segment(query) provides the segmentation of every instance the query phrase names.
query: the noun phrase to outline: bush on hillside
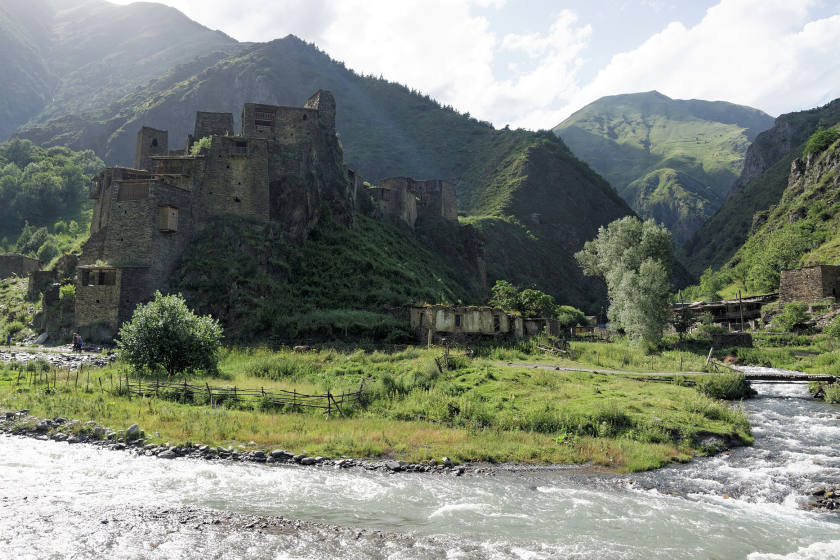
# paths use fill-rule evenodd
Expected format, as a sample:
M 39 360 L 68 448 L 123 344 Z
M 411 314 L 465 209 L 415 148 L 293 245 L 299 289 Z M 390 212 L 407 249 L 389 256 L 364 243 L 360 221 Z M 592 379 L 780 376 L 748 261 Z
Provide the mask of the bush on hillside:
M 130 322 L 124 324 L 120 331 L 118 344 L 121 358 L 136 369 L 145 368 L 155 369 L 162 368 L 170 377 L 177 373 L 188 371 L 216 372 L 218 364 L 220 344 L 223 334 L 218 322 L 209 316 L 198 316 L 191 312 L 180 294 L 163 296 L 160 292 L 156 292 L 154 300 L 148 304 L 138 306 Z
M 820 126 L 815 133 L 811 137 L 806 145 L 804 152 L 805 155 L 818 154 L 824 151 L 840 138 L 840 131 L 835 128 L 826 129 Z
M 54 241 L 49 240 L 44 242 L 37 251 L 36 255 L 38 259 L 46 263 L 50 262 L 54 258 L 60 254 L 60 250 Z

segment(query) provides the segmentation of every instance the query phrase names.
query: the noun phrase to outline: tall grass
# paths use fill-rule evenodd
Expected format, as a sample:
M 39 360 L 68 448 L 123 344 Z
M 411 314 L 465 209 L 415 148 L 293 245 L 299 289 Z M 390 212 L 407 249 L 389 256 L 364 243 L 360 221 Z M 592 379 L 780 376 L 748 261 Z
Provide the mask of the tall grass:
M 695 387 L 697 391 L 706 396 L 715 399 L 719 399 L 732 400 L 746 398 L 751 396 L 751 388 L 743 373 L 729 372 L 720 374 L 697 376 Z

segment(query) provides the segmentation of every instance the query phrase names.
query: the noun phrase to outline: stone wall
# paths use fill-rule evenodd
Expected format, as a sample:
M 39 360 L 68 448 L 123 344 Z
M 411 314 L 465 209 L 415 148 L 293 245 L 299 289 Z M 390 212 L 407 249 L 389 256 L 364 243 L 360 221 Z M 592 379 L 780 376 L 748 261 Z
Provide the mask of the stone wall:
M 713 348 L 716 350 L 724 348 L 737 347 L 752 347 L 753 343 L 751 335 L 748 333 L 722 333 L 718 334 L 712 334 Z
M 197 165 L 196 177 L 194 181 L 198 206 L 196 231 L 203 230 L 209 218 L 225 215 L 234 215 L 257 222 L 267 224 L 270 218 L 270 201 L 268 155 L 268 144 L 266 140 L 250 138 L 213 136 L 210 149 Z
M 514 315 L 509 315 L 499 308 L 457 307 L 436 305 L 424 307 L 409 307 L 410 314 L 409 319 L 410 328 L 414 331 L 419 343 L 426 343 L 429 331 L 438 337 L 442 336 L 452 340 L 458 340 L 465 337 L 473 336 L 520 340 L 524 335 L 524 325 L 521 317 Z
M 234 136 L 234 122 L 232 113 L 201 112 L 197 112 L 193 137 L 196 141 L 206 137 L 217 136 Z
M 813 302 L 837 297 L 840 292 L 840 266 L 819 265 L 804 268 L 781 271 L 780 282 L 780 291 L 779 302 L 783 304 L 794 301 Z
M 308 100 L 304 106 L 306 108 L 316 109 L 323 124 L 326 126 L 327 132 L 333 135 L 335 134 L 336 110 L 336 105 L 335 100 L 331 93 L 323 90 L 319 90 Z
M 168 132 L 147 127 L 142 127 L 138 133 L 135 157 L 134 168 L 140 170 L 145 170 L 150 171 L 152 166 L 151 156 L 168 155 Z
M 30 273 L 28 281 L 27 298 L 33 301 L 41 293 L 57 281 L 58 277 L 57 273 L 54 271 L 45 271 L 37 270 Z
M 40 270 L 43 265 L 42 261 L 37 259 L 18 254 L 6 254 L 0 256 L 0 278 L 5 279 L 13 276 L 22 277 L 28 276 L 32 272 Z
M 377 188 L 368 189 L 368 192 L 377 204 L 382 214 L 392 220 L 403 222 L 413 229 L 417 218 L 417 201 L 416 182 L 410 178 L 398 177 L 397 178 L 381 179 Z
M 441 180 L 426 180 L 424 181 L 417 181 L 418 192 L 420 201 L 418 208 L 418 217 L 426 219 L 443 219 L 454 222 L 458 221 L 457 211 L 456 190 L 456 186 L 452 183 Z

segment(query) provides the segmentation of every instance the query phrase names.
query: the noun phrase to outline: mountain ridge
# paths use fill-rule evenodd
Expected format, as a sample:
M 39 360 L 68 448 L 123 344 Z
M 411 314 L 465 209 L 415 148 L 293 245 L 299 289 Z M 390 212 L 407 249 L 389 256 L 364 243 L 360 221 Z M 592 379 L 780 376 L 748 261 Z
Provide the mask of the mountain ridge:
M 608 180 L 641 217 L 657 219 L 670 229 L 679 248 L 722 204 L 729 190 L 739 175 L 748 146 L 759 132 L 772 126 L 772 117 L 758 110 L 722 101 L 674 100 L 656 91 L 602 97 L 576 112 L 553 129 L 570 147 L 572 151 Z

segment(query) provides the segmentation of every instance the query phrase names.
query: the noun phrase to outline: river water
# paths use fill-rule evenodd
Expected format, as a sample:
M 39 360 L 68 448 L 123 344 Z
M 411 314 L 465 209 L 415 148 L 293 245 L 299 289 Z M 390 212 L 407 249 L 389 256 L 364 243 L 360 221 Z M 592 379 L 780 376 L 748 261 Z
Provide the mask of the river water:
M 754 384 L 760 395 L 747 403 L 756 438 L 754 446 L 641 475 L 614 477 L 542 472 L 460 477 L 375 472 L 134 457 L 89 446 L 0 436 L 0 558 L 365 558 L 408 558 L 743 559 L 840 559 L 840 514 L 799 510 L 798 506 L 807 490 L 819 484 L 840 485 L 840 408 L 809 398 L 805 384 Z M 280 516 L 326 524 L 314 530 L 265 531 L 230 529 L 224 515 Z M 185 522 L 189 508 L 203 508 Z M 215 517 L 223 523 L 203 523 Z

